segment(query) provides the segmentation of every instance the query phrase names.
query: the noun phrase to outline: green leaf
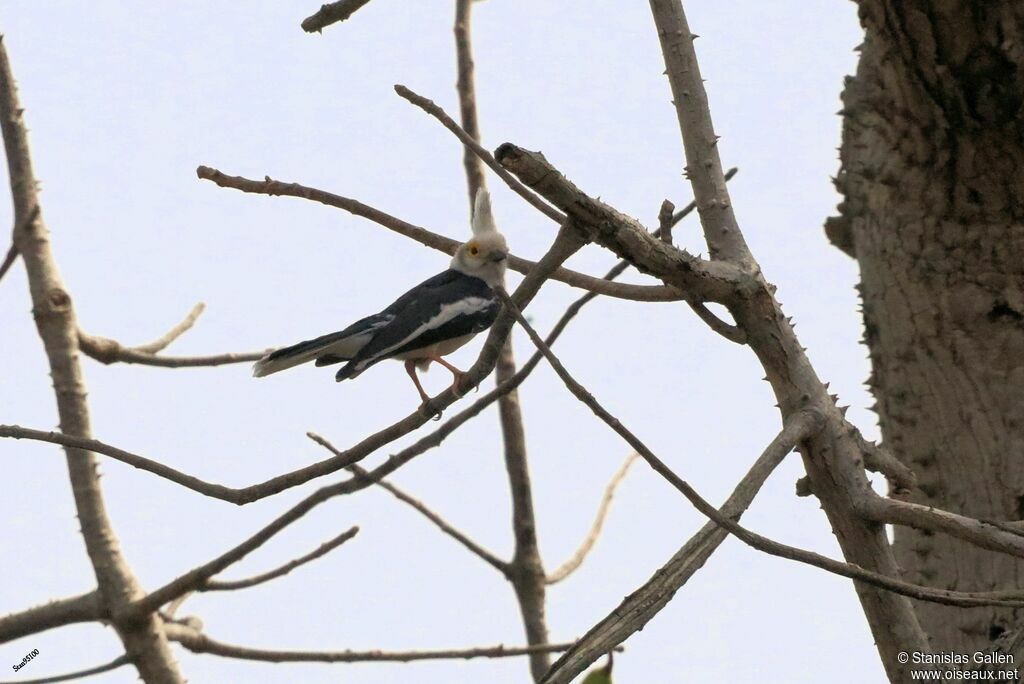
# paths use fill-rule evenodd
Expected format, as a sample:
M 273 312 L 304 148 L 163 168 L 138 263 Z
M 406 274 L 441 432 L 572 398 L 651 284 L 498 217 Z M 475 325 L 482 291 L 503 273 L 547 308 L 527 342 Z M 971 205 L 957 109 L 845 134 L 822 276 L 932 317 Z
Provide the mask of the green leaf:
M 613 658 L 612 653 L 608 653 L 608 662 L 603 666 L 594 669 L 587 673 L 580 684 L 613 684 L 612 676 Z
M 611 676 L 602 666 L 602 668 L 590 671 L 585 677 L 582 684 L 613 684 Z

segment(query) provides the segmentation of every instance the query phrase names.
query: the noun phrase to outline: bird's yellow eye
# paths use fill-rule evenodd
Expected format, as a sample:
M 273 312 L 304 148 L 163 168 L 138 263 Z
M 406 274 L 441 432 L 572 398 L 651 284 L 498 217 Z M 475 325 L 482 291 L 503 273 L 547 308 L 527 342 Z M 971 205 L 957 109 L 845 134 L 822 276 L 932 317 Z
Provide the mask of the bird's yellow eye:
M 475 245 L 470 245 L 469 247 L 469 251 L 471 255 L 475 256 L 478 254 L 479 250 L 477 246 Z

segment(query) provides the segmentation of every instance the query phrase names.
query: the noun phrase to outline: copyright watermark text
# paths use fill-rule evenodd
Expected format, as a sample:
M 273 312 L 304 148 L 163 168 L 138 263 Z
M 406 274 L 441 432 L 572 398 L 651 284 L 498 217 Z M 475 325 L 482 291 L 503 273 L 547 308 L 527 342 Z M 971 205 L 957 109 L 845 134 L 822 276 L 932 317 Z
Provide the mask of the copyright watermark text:
M 933 681 L 937 682 L 956 681 L 1018 681 L 1020 676 L 1011 654 L 978 651 L 973 653 L 939 652 L 900 652 L 897 656 L 898 663 L 925 666 L 919 669 L 911 669 L 910 673 L 912 681 Z

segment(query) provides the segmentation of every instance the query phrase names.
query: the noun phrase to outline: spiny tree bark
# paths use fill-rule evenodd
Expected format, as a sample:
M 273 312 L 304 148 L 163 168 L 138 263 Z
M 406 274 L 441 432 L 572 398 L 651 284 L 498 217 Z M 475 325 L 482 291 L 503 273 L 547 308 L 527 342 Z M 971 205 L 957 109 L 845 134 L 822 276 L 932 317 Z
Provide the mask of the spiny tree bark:
M 1024 3 L 860 0 L 860 18 L 866 33 L 856 77 L 848 79 L 843 98 L 844 129 L 838 187 L 846 199 L 825 227 L 831 241 L 860 262 L 865 327 L 873 368 L 871 382 L 885 442 L 919 477 L 913 500 L 981 519 L 1012 520 L 1024 518 L 1024 111 Z M 906 581 L 959 590 L 1011 589 L 1024 586 L 1024 562 L 943 535 L 897 526 L 894 549 Z M 992 607 L 957 609 L 916 602 L 916 612 L 935 649 L 969 653 L 983 648 L 1017 621 L 1019 610 Z

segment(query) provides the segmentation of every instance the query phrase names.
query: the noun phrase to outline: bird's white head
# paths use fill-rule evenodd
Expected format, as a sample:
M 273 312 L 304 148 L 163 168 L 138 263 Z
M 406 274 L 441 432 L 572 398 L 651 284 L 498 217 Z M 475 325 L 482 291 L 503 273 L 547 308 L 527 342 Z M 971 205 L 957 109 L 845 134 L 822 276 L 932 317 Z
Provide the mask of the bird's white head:
M 482 279 L 492 288 L 502 284 L 507 263 L 508 249 L 505 238 L 497 229 L 492 213 L 489 194 L 486 190 L 480 189 L 476 194 L 472 219 L 473 238 L 460 246 L 451 262 L 451 268 L 465 274 Z

